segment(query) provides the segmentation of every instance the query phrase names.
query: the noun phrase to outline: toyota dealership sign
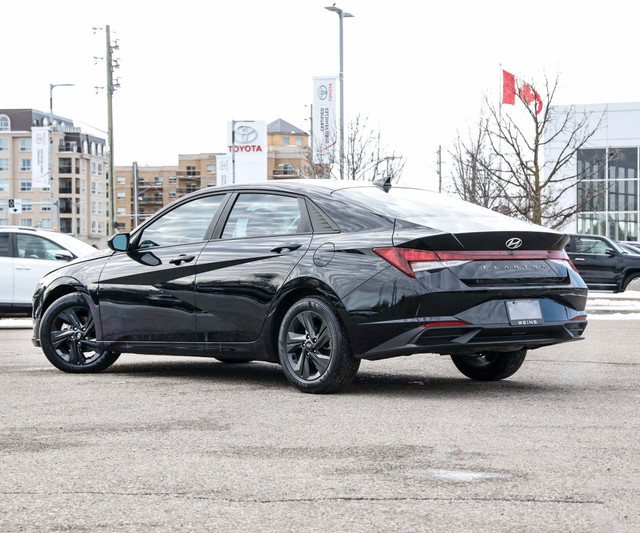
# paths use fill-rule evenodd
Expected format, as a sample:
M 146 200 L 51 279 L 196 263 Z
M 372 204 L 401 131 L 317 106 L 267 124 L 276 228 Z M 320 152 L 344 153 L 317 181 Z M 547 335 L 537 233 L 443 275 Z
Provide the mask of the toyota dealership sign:
M 227 156 L 218 159 L 226 166 L 225 179 L 226 184 L 259 181 L 266 181 L 268 176 L 267 157 L 267 126 L 265 121 L 232 121 L 227 123 L 228 137 Z

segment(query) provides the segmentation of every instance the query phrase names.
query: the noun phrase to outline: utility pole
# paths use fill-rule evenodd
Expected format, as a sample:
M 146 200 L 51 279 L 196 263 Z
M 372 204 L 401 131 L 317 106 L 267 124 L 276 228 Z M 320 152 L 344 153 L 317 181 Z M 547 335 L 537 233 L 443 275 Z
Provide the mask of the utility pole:
M 113 51 L 120 49 L 117 40 L 113 43 L 111 41 L 110 30 L 110 26 L 106 24 L 106 54 L 107 81 L 106 90 L 107 94 L 108 128 L 109 162 L 108 160 L 108 192 L 109 198 L 108 203 L 109 207 L 108 230 L 109 235 L 116 233 L 115 220 L 115 198 L 114 157 L 113 124 L 113 118 L 112 99 L 114 91 L 119 87 L 119 83 L 118 79 L 114 84 L 113 73 L 114 69 L 119 68 L 119 62 L 113 59 Z
M 134 218 L 133 222 L 134 224 L 134 228 L 138 226 L 139 222 L 139 204 L 138 189 L 139 185 L 138 180 L 138 167 L 137 162 L 133 161 L 133 190 Z
M 437 171 L 439 180 L 439 184 L 438 191 L 440 194 L 442 191 L 442 167 L 441 152 L 442 148 L 440 144 L 437 153 L 438 157 L 437 162 Z

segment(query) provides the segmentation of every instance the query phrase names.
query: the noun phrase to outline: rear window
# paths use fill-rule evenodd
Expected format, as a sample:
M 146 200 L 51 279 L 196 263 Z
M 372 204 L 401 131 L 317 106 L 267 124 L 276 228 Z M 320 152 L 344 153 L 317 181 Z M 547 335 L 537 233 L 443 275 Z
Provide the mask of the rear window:
M 353 202 L 380 214 L 451 233 L 463 232 L 506 230 L 537 231 L 546 229 L 530 223 L 518 220 L 462 200 L 422 189 L 416 189 L 393 187 L 386 193 L 381 189 L 376 187 L 339 189 L 333 194 L 348 198 Z

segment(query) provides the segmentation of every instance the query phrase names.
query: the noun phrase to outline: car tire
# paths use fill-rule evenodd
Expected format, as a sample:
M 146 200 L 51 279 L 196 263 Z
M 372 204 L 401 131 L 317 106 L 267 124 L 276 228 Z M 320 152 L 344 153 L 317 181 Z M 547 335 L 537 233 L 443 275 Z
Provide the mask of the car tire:
M 111 351 L 96 351 L 96 331 L 92 312 L 84 296 L 79 293 L 73 293 L 57 299 L 44 313 L 40 326 L 40 340 L 43 351 L 48 360 L 57 368 L 67 373 L 93 373 L 103 371 L 114 363 L 121 354 Z
M 635 274 L 631 274 L 625 278 L 623 285 L 623 291 L 630 290 L 640 290 L 640 272 Z
M 215 357 L 213 358 L 220 362 L 226 364 L 245 364 L 253 361 L 253 359 L 235 359 L 227 358 Z
M 278 339 L 278 349 L 279 359 L 286 377 L 290 383 L 304 393 L 329 393 L 336 392 L 346 387 L 354 379 L 361 361 L 353 356 L 345 329 L 339 318 L 329 302 L 319 297 L 306 297 L 295 303 L 285 314 L 280 325 Z
M 460 372 L 471 379 L 481 381 L 495 381 L 507 378 L 514 374 L 522 365 L 526 357 L 527 349 L 524 348 L 519 350 L 510 352 L 487 352 L 476 355 L 451 355 L 451 359 Z

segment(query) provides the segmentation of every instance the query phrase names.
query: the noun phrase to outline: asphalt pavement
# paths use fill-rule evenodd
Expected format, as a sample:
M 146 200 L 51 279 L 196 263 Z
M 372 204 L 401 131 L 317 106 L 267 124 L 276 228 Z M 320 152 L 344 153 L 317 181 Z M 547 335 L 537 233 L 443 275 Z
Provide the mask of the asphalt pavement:
M 463 377 L 446 356 L 422 355 L 364 363 L 354 383 L 342 394 L 325 396 L 303 395 L 289 386 L 278 366 L 264 363 L 227 365 L 206 359 L 125 355 L 107 372 L 95 375 L 68 375 L 55 370 L 29 341 L 29 329 L 0 329 L 0 531 L 592 531 L 640 531 L 640 361 L 637 320 L 592 320 L 584 341 L 531 351 L 522 369 L 507 381 L 479 384 Z

